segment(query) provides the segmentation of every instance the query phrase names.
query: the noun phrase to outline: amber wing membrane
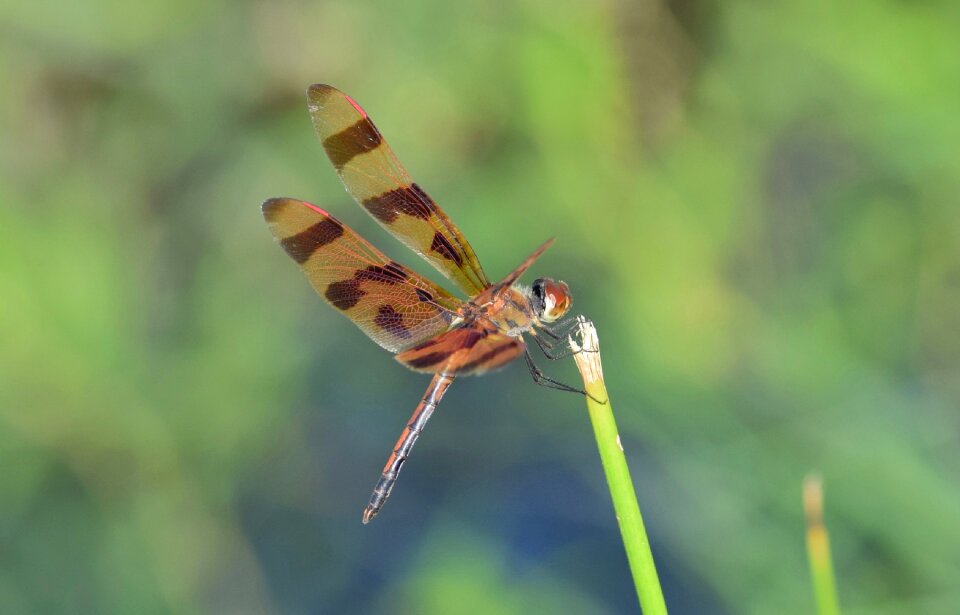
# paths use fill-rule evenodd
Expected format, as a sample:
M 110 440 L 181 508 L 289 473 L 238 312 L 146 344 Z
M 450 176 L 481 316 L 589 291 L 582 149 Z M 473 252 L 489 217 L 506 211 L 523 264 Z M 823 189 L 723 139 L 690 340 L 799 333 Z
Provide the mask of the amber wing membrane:
M 393 352 L 417 345 L 448 330 L 462 302 L 431 282 L 405 267 L 391 260 L 356 233 L 316 206 L 295 199 L 279 198 L 266 201 L 262 207 L 265 220 L 287 254 L 298 263 L 317 292 L 329 303 L 357 324 L 367 335 L 381 346 Z
M 479 375 L 503 367 L 523 353 L 525 345 L 522 339 L 506 335 L 491 327 L 483 327 L 476 323 L 456 327 L 439 336 L 427 340 L 406 350 L 395 357 L 400 362 L 414 370 L 429 373 L 446 373 L 450 375 Z
M 473 296 L 489 286 L 489 282 L 470 244 L 443 211 L 411 178 L 365 112 L 347 95 L 328 85 L 316 84 L 308 89 L 309 108 L 313 123 L 326 152 L 347 190 L 361 206 L 395 237 L 422 256 L 468 295 Z

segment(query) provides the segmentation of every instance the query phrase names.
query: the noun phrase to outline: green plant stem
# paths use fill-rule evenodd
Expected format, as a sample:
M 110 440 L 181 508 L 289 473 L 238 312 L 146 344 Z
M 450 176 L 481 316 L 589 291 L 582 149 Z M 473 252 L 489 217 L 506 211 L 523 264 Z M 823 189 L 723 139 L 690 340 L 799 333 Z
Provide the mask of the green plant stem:
M 596 439 L 603 467 L 640 605 L 644 615 L 665 615 L 667 611 L 649 543 L 609 399 L 602 376 L 598 343 L 593 325 L 581 317 L 581 339 L 583 343 L 583 351 L 576 354 L 575 359 L 583 377 L 587 394 L 586 403 Z M 576 350 L 581 347 L 571 340 L 571 345 Z
M 819 476 L 811 475 L 804 480 L 803 493 L 804 508 L 807 525 L 806 539 L 808 556 L 818 615 L 840 615 L 840 609 L 832 560 L 828 532 L 823 522 L 823 496 L 822 481 Z

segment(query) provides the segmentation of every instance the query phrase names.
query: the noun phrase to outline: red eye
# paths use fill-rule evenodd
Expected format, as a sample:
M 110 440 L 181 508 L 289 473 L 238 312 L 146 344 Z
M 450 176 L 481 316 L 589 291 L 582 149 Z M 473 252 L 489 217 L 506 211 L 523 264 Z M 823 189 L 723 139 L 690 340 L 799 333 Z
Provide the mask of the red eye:
M 570 295 L 568 286 L 563 282 L 558 282 L 550 280 L 544 282 L 544 293 L 545 301 L 543 319 L 549 322 L 561 318 L 569 309 L 572 303 L 572 299 Z

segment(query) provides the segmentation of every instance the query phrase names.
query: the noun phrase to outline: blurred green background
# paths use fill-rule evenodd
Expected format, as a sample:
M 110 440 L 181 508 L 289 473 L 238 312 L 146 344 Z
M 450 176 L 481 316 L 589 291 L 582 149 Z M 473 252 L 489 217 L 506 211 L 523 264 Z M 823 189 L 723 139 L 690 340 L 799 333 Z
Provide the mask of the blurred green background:
M 801 479 L 811 469 L 823 474 L 841 601 L 847 613 L 960 613 L 960 120 L 960 5 L 954 2 L 574 2 L 141 2 L 3 2 L 0 17 L 0 610 L 4 613 L 624 613 L 638 610 L 582 399 L 536 387 L 520 363 L 494 375 L 456 381 L 421 440 L 384 512 L 367 528 L 359 517 L 387 454 L 429 379 L 407 371 L 320 300 L 270 236 L 258 209 L 265 197 L 293 196 L 319 203 L 399 260 L 437 278 L 347 198 L 312 131 L 303 94 L 310 82 L 333 83 L 363 104 L 409 169 L 466 233 L 492 278 L 500 278 L 549 235 L 559 238 L 532 273 L 563 278 L 600 331 L 606 376 L 672 613 L 810 613 L 814 608 L 803 547 Z M 550 375 L 576 383 L 573 362 L 543 363 Z

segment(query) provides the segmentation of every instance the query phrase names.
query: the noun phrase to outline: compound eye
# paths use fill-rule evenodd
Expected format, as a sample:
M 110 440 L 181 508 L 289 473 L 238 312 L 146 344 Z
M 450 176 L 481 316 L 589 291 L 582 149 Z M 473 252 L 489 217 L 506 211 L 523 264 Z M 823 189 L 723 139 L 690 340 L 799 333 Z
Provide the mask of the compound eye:
M 567 313 L 572 304 L 572 298 L 570 294 L 568 286 L 562 281 L 544 280 L 542 285 L 543 291 L 543 312 L 540 318 L 546 322 L 552 322 L 560 318 Z

